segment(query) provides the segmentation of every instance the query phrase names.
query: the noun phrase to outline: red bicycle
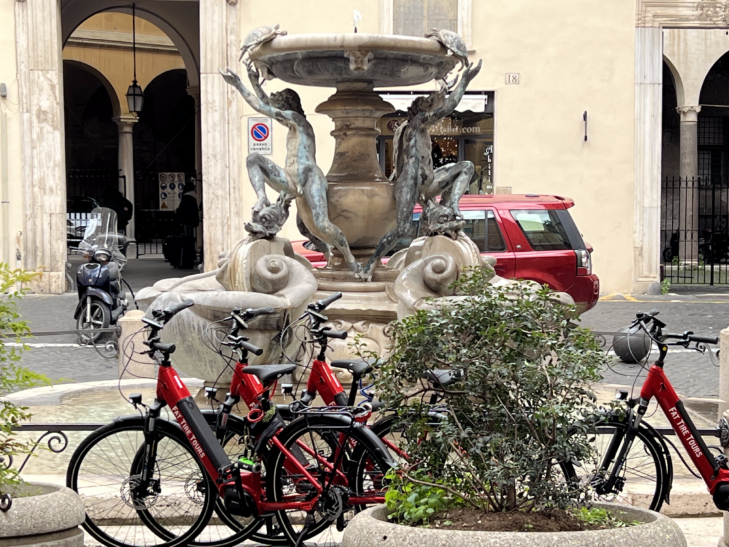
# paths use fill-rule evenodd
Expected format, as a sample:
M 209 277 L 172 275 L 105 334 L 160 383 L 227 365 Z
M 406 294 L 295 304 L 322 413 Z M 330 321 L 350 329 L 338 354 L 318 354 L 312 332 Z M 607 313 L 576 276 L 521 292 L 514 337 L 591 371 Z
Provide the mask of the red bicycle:
M 172 547 L 191 543 L 208 523 L 219 495 L 227 513 L 260 520 L 259 527 L 267 516 L 276 515 L 288 540 L 296 545 L 338 520 L 343 512 L 352 505 L 371 503 L 382 496 L 364 476 L 358 477 L 353 467 L 346 464 L 351 438 L 358 451 L 367 452 L 366 460 L 378 464 L 378 476 L 382 476 L 394 465 L 385 446 L 373 433 L 356 422 L 351 415 L 326 409 L 304 409 L 286 428 L 268 397 L 271 387 L 281 376 L 291 373 L 296 365 L 271 365 L 256 367 L 242 367 L 241 374 L 247 381 L 240 386 L 240 393 L 258 412 L 248 418 L 251 431 L 256 431 L 256 423 L 266 424 L 256 432 L 256 462 L 245 458 L 232 462 L 169 360 L 176 346 L 160 342 L 159 332 L 175 314 L 192 305 L 189 301 L 170 309 L 153 311 L 152 318 L 143 319 L 150 333 L 145 343 L 159 366 L 156 400 L 151 406 L 144 405 L 140 396 L 133 396 L 131 403 L 145 411 L 139 416 L 122 417 L 92 433 L 76 450 L 69 465 L 67 484 L 81 495 L 87 511 L 85 530 L 104 545 L 123 546 L 157 546 Z M 260 353 L 260 349 L 239 337 L 234 343 L 241 351 Z M 178 424 L 161 418 L 161 410 L 168 405 Z M 291 516 L 303 517 L 303 528 L 288 520 Z M 248 526 L 247 531 L 251 533 L 258 527 Z
M 629 496 L 631 502 L 659 512 L 664 502 L 668 502 L 673 479 L 673 467 L 666 440 L 644 420 L 651 400 L 655 398 L 699 473 L 698 477 L 704 480 L 717 508 L 721 510 L 729 510 L 729 469 L 724 454 L 713 454 L 699 433 L 668 379 L 664 368 L 669 346 L 677 346 L 694 349 L 703 353 L 707 350 L 706 344 L 717 344 L 720 340 L 715 337 L 697 336 L 689 331 L 679 334 L 664 333 L 665 324 L 656 318 L 658 309 L 646 313 L 639 313 L 631 326 L 641 328 L 658 345 L 659 353 L 657 361 L 651 365 L 638 398 L 629 399 L 626 391 L 619 392 L 618 398 L 626 402 L 625 412 L 612 412 L 595 425 L 594 432 L 599 457 L 595 469 L 588 472 L 584 479 L 590 481 L 598 497 L 618 501 Z M 722 447 L 729 446 L 729 423 L 722 417 L 718 431 Z

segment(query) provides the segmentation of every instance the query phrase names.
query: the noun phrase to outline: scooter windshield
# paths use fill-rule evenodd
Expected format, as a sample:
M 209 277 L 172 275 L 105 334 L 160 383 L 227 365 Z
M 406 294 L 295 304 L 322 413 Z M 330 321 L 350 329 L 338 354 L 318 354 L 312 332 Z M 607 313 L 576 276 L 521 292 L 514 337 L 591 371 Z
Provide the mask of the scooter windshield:
M 117 226 L 117 215 L 115 211 L 111 209 L 103 207 L 99 207 L 92 210 L 88 217 L 88 223 L 85 231 L 83 240 L 79 243 L 79 249 L 92 253 L 103 249 L 108 251 L 111 255 L 111 260 L 117 264 L 121 270 L 125 266 L 127 259 L 120 250 L 121 245 L 125 236 L 118 233 Z

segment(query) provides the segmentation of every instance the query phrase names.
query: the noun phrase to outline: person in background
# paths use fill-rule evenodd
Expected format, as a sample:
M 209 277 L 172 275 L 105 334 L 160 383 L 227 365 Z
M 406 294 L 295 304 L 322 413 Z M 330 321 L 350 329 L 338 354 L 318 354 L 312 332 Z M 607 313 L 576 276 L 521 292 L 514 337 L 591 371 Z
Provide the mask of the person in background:
M 100 206 L 114 210 L 117 215 L 117 229 L 119 233 L 125 234 L 127 226 L 133 215 L 133 204 L 128 200 L 124 196 L 114 185 L 108 185 L 105 189 L 99 202 Z
M 188 236 L 195 236 L 194 229 L 199 226 L 199 217 L 197 197 L 194 184 L 188 183 L 187 188 L 181 199 L 180 204 L 176 211 L 177 219 L 183 230 L 183 235 Z

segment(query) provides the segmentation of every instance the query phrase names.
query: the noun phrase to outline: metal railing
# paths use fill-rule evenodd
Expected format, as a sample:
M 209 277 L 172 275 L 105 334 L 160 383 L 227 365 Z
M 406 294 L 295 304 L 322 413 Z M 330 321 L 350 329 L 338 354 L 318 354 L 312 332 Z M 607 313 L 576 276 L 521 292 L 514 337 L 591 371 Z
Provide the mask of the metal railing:
M 729 284 L 729 180 L 702 177 L 690 178 L 665 178 L 662 183 L 660 244 L 661 248 L 662 278 L 667 279 L 673 284 L 704 284 L 708 285 Z

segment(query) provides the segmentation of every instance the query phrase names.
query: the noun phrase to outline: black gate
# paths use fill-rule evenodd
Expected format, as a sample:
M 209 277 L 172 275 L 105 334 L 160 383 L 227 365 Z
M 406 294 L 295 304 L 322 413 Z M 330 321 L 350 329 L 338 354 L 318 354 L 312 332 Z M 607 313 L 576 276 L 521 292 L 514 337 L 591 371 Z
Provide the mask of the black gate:
M 135 235 L 137 243 L 137 256 L 146 255 L 161 255 L 163 251 L 163 244 L 166 237 L 181 234 L 181 228 L 176 219 L 175 211 L 160 209 L 160 181 L 158 172 L 138 171 L 135 175 L 135 214 L 136 218 Z M 198 197 L 202 182 L 196 178 L 196 173 L 184 173 L 185 183 L 195 182 Z
M 661 250 L 662 278 L 669 280 L 671 284 L 704 284 L 708 285 L 729 284 L 729 187 L 729 181 L 698 177 L 689 179 L 676 177 L 662 180 L 661 211 Z

